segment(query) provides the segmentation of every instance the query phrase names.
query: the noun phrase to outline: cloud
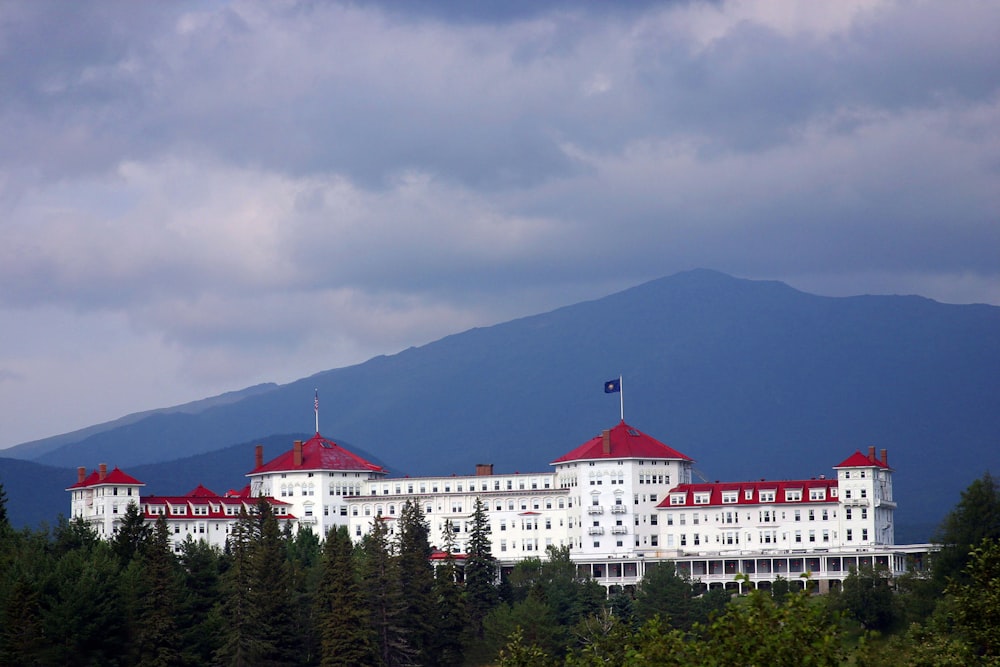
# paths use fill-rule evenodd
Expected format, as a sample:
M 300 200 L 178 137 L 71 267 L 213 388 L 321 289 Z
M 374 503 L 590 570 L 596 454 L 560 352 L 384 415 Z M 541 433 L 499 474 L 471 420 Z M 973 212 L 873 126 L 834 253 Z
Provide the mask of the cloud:
M 987 3 L 781 2 L 511 3 L 323 3 L 236 0 L 218 3 L 94 4 L 12 3 L 0 9 L 0 175 L 0 307 L 25 341 L 31 326 L 59 321 L 45 337 L 54 347 L 80 345 L 82 332 L 101 329 L 110 347 L 94 355 L 110 380 L 144 352 L 155 359 L 165 396 L 192 398 L 265 380 L 284 380 L 479 326 L 589 298 L 678 270 L 704 265 L 743 276 L 785 280 L 821 292 L 921 292 L 941 300 L 999 302 L 1000 84 L 997 80 L 999 8 Z M 0 366 L 19 376 L 27 396 L 42 391 L 40 377 L 61 373 L 79 383 L 95 368 L 90 362 L 7 344 Z

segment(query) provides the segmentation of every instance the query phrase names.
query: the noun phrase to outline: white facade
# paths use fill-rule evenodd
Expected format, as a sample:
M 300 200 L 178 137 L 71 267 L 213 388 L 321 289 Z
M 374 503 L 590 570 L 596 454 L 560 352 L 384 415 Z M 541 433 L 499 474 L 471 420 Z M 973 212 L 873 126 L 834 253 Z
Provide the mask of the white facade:
M 108 539 L 112 536 L 123 518 L 130 503 L 139 503 L 141 488 L 146 485 L 116 468 L 109 472 L 106 464 L 100 464 L 99 468 L 87 475 L 85 468 L 78 468 L 78 476 L 77 483 L 67 489 L 71 495 L 71 503 L 70 518 L 79 518 L 85 520 L 97 533 L 101 538 Z
M 105 467 L 70 488 L 73 516 L 85 516 L 103 537 L 111 537 L 128 501 L 140 502 L 149 520 L 165 513 L 176 547 L 190 536 L 222 547 L 242 506 L 252 509 L 258 495 L 268 496 L 280 520 L 308 528 L 322 537 L 333 527 L 346 526 L 355 542 L 360 540 L 378 516 L 389 522 L 390 533 L 406 502 L 416 502 L 428 520 L 431 543 L 442 546 L 449 521 L 456 550 L 466 552 L 476 499 L 482 500 L 488 518 L 493 555 L 505 569 L 528 557 L 545 557 L 547 547 L 567 547 L 581 574 L 591 576 L 609 588 L 633 586 L 643 577 L 647 563 L 666 560 L 707 585 L 733 586 L 736 573 L 765 585 L 779 575 L 790 580 L 806 573 L 824 589 L 845 577 L 851 565 L 885 565 L 897 574 L 905 571 L 907 555 L 927 553 L 928 545 L 894 547 L 892 477 L 884 449 L 880 458 L 858 452 L 838 465 L 833 479 L 692 484 L 692 459 L 622 422 L 553 461 L 553 471 L 523 474 L 494 474 L 491 465 L 479 465 L 474 475 L 388 479 L 385 470 L 317 435 L 266 463 L 259 447 L 247 490 L 220 496 L 201 488 L 179 498 L 138 497 L 142 483 L 116 470 L 109 474 Z

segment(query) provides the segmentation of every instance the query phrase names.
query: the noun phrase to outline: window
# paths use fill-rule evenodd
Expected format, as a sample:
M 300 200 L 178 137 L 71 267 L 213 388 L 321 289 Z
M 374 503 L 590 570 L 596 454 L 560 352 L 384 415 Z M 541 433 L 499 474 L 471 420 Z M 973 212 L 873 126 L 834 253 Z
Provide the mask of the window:
M 658 515 L 654 513 L 650 515 L 650 524 L 653 525 L 658 525 Z
M 670 505 L 683 505 L 685 501 L 685 498 L 683 494 L 672 494 L 670 498 Z
M 775 500 L 776 490 L 762 490 L 759 494 L 759 499 L 761 503 L 773 503 Z
M 735 504 L 738 500 L 738 491 L 724 491 L 722 494 L 722 504 Z
M 650 542 L 651 546 L 658 546 L 658 535 L 655 534 L 650 537 Z
M 709 504 L 710 500 L 710 493 L 696 493 L 694 497 L 694 504 Z
M 800 502 L 802 499 L 802 489 L 786 489 L 785 494 L 785 498 L 786 502 Z
M 797 521 L 801 521 L 801 511 L 799 510 L 795 510 L 794 513 L 794 521 L 799 522 Z
M 851 520 L 852 518 L 852 509 L 850 508 L 845 508 L 845 519 L 847 520 Z
M 861 539 L 864 541 L 868 541 L 868 529 L 862 529 L 862 535 Z
M 852 541 L 853 538 L 852 529 L 847 529 L 846 532 L 846 537 L 847 541 Z
M 867 508 L 862 508 L 861 511 L 861 519 L 865 520 L 866 519 L 868 518 L 868 512 Z

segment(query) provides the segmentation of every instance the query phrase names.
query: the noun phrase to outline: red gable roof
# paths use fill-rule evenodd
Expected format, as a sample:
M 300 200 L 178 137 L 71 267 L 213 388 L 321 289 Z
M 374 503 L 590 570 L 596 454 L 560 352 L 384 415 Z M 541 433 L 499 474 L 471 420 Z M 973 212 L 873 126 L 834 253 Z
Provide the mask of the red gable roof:
M 890 469 L 888 465 L 874 456 L 866 456 L 857 450 L 855 453 L 833 468 L 862 467 L 876 467 L 886 469 Z
M 219 496 L 214 492 L 200 484 L 194 489 L 185 495 L 185 497 L 192 498 L 218 498 Z
M 67 488 L 67 490 L 81 488 L 103 485 L 130 485 L 145 486 L 145 484 L 115 467 L 115 468 L 106 474 L 103 480 L 100 479 L 100 474 L 96 469 L 81 481 L 74 484 Z
M 680 484 L 669 491 L 667 497 L 656 506 L 660 508 L 693 507 L 702 507 L 761 504 L 759 491 L 775 491 L 774 499 L 762 504 L 801 504 L 837 502 L 837 497 L 830 492 L 838 487 L 838 481 L 834 479 L 812 479 L 810 480 L 799 480 L 731 482 Z M 801 490 L 801 501 L 786 501 L 785 490 Z M 810 500 L 810 489 L 825 489 L 824 500 Z M 736 503 L 722 503 L 722 495 L 724 491 L 737 493 Z M 708 503 L 694 503 L 695 494 L 710 493 Z M 681 492 L 685 494 L 683 504 L 672 503 L 672 497 Z M 749 490 L 750 498 L 746 497 Z
M 570 452 L 555 460 L 552 464 L 581 460 L 621 458 L 667 459 L 691 461 L 691 459 L 663 443 L 643 433 L 622 421 L 608 432 L 609 447 L 605 447 L 604 434 L 598 435 Z
M 335 442 L 324 438 L 318 433 L 302 444 L 302 458 L 300 466 L 295 464 L 295 449 L 289 450 L 263 465 L 252 470 L 248 475 L 271 472 L 322 470 L 379 472 L 386 473 L 385 469 L 368 461 L 344 448 Z

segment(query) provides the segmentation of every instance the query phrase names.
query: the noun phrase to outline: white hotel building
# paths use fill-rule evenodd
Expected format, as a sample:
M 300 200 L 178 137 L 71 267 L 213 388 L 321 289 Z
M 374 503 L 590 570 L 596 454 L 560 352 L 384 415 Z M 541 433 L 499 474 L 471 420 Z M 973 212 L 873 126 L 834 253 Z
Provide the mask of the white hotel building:
M 252 509 L 258 496 L 266 496 L 280 519 L 325 535 L 332 527 L 347 526 L 352 537 L 359 541 L 378 516 L 392 523 L 408 500 L 423 508 L 431 529 L 431 541 L 439 543 L 449 520 L 458 551 L 464 553 L 477 497 L 483 501 L 489 519 L 493 553 L 504 570 L 529 557 L 544 557 L 547 546 L 568 546 L 580 572 L 610 588 L 635 586 L 649 563 L 668 560 L 705 586 L 739 588 L 737 573 L 765 587 L 778 576 L 795 581 L 805 573 L 821 592 L 839 584 L 854 565 L 884 565 L 899 575 L 929 551 L 929 545 L 895 546 L 893 532 L 892 472 L 884 449 L 878 459 L 870 447 L 867 456 L 858 451 L 834 467 L 837 477 L 806 480 L 709 483 L 692 483 L 692 459 L 623 422 L 552 461 L 552 471 L 495 475 L 491 464 L 478 465 L 474 475 L 391 478 L 383 469 L 318 434 L 267 462 L 259 445 L 247 488 L 220 496 L 201 486 L 184 496 L 139 496 L 143 484 L 116 469 L 108 474 L 105 466 L 87 477 L 81 468 L 77 483 L 70 487 L 73 515 L 92 522 L 103 537 L 110 537 L 127 501 L 139 503 L 149 521 L 165 513 L 177 550 L 188 536 L 222 547 L 242 505 Z

